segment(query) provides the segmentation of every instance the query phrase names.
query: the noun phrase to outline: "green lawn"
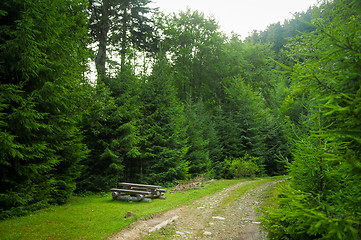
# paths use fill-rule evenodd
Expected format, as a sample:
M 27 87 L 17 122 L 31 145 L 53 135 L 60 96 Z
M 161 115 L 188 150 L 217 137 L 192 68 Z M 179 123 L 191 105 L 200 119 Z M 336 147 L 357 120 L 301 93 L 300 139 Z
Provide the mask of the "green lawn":
M 104 196 L 95 195 L 84 197 L 73 197 L 71 201 L 67 204 L 62 206 L 56 206 L 36 212 L 30 215 L 22 217 L 14 218 L 0 222 L 0 239 L 98 239 L 103 239 L 127 226 L 137 219 L 150 216 L 155 213 L 165 211 L 183 205 L 187 204 L 201 197 L 218 191 L 229 185 L 234 184 L 243 180 L 220 180 L 207 184 L 204 188 L 196 190 L 190 190 L 184 193 L 166 193 L 167 199 L 155 199 L 151 203 L 143 202 L 136 202 L 132 203 L 121 201 L 113 201 L 110 192 Z M 136 218 L 128 219 L 124 219 L 125 213 L 128 211 L 138 214 Z

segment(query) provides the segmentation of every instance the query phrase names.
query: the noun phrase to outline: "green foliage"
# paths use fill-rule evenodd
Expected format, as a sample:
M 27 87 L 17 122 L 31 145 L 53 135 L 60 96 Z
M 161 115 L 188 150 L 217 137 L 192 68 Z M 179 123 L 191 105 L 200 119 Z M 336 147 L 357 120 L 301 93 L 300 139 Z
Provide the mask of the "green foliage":
M 146 6 L 152 1 L 148 0 L 89 0 L 89 11 L 90 15 L 89 22 L 90 38 L 93 43 L 97 43 L 98 47 L 97 54 L 95 58 L 95 63 L 97 70 L 98 78 L 98 82 L 107 83 L 106 74 L 106 63 L 109 59 L 108 54 L 111 51 L 116 51 L 120 55 L 121 61 L 121 71 L 125 70 L 128 60 L 130 48 L 151 52 L 155 51 L 157 47 L 156 43 L 156 39 L 153 34 L 154 28 L 152 20 L 147 17 L 153 10 Z
M 83 123 L 85 142 L 92 153 L 83 163 L 84 167 L 81 178 L 79 179 L 77 191 L 81 192 L 92 191 L 103 191 L 115 186 L 117 182 L 124 180 L 131 181 L 138 181 L 135 172 L 139 171 L 139 164 L 136 158 L 140 155 L 139 148 L 139 130 L 137 126 L 140 120 L 139 87 L 139 80 L 129 68 L 127 71 L 120 72 L 113 78 L 107 78 L 108 86 L 100 83 L 94 90 L 92 87 L 88 102 L 92 104 L 88 107 L 88 111 L 83 119 Z
M 320 198 L 306 192 L 305 192 L 287 186 L 282 188 L 279 198 L 279 204 L 278 208 L 272 210 L 268 209 L 269 212 L 264 220 L 265 225 L 269 232 L 268 238 L 273 239 L 359 239 L 359 222 L 356 216 L 351 216 L 351 212 L 357 209 L 350 209 L 344 208 L 342 202 L 339 201 L 336 206 L 334 201 L 330 202 L 322 201 Z
M 296 38 L 291 46 L 289 55 L 297 64 L 290 69 L 297 83 L 294 87 L 308 95 L 307 121 L 304 125 L 304 132 L 295 143 L 294 154 L 294 161 L 289 164 L 292 181 L 289 186 L 282 191 L 279 208 L 269 211 L 266 216 L 268 228 L 272 239 L 360 239 L 361 212 L 360 205 L 360 183 L 361 178 L 360 169 L 360 114 L 361 58 L 359 37 L 361 33 L 360 22 L 361 18 L 360 11 L 352 1 L 340 0 L 322 5 L 312 21 L 315 32 Z
M 294 13 L 294 19 L 285 20 L 282 25 L 280 22 L 274 23 L 269 25 L 266 30 L 258 32 L 256 29 L 250 36 L 246 38 L 246 41 L 253 43 L 266 44 L 271 44 L 273 50 L 277 52 L 279 57 L 283 56 L 282 55 L 282 51 L 287 44 L 288 38 L 292 38 L 301 35 L 302 33 L 306 33 L 311 32 L 315 30 L 314 26 L 307 23 L 311 21 L 312 14 L 317 11 L 316 7 L 310 7 L 306 12 L 298 13 Z
M 144 87 L 143 98 L 142 120 L 141 124 L 140 133 L 141 140 L 140 144 L 141 154 L 141 168 L 140 177 L 143 181 L 154 184 L 159 183 L 171 182 L 176 179 L 182 180 L 188 177 L 188 163 L 185 158 L 188 149 L 187 142 L 185 120 L 183 111 L 183 107 L 179 102 L 176 96 L 176 93 L 172 85 L 172 75 L 167 61 L 164 55 L 160 54 L 159 58 L 154 66 L 152 75 L 147 80 Z
M 177 95 L 183 103 L 203 101 L 206 104 L 214 104 L 215 98 L 219 89 L 219 80 L 222 76 L 224 71 L 223 46 L 225 38 L 219 30 L 219 27 L 214 18 L 206 18 L 204 14 L 200 12 L 187 9 L 186 11 L 171 15 L 159 20 L 166 39 L 162 43 L 162 50 L 169 52 L 173 64 L 172 68 L 174 72 L 174 85 L 177 91 Z
M 1 116 L 0 120 L 1 126 L 1 173 L 2 178 L 1 185 L 1 219 L 11 214 L 18 214 L 22 212 L 22 208 L 33 209 L 44 205 L 49 201 L 48 197 L 51 185 L 46 176 L 57 162 L 52 159 L 47 159 L 43 156 L 49 152 L 46 142 L 37 138 L 37 132 L 48 127 L 39 121 L 45 116 L 34 109 L 35 106 L 34 99 L 30 97 L 25 99 L 19 94 L 24 93 L 16 86 L 1 84 Z M 10 105 L 15 103 L 19 106 L 16 109 Z M 18 209 L 10 210 L 15 207 Z
M 139 93 L 141 90 L 141 78 L 137 76 L 131 69 L 131 66 L 123 66 L 123 70 L 118 73 L 115 78 L 112 79 L 110 83 L 111 89 L 117 104 L 120 116 L 120 121 L 121 125 L 117 128 L 118 138 L 113 146 L 114 151 L 116 151 L 121 158 L 123 163 L 126 167 L 124 170 L 124 178 L 130 181 L 138 181 L 135 173 L 139 171 L 139 167 L 140 145 L 140 127 L 142 114 L 141 111 L 142 106 Z
M 206 175 L 212 178 L 222 178 L 226 172 L 231 177 L 266 174 L 275 175 L 284 173 L 284 163 L 277 159 L 307 158 L 315 148 L 321 153 L 312 157 L 321 159 L 322 147 L 311 148 L 321 138 L 326 150 L 331 148 L 335 156 L 347 150 L 347 157 L 339 167 L 350 170 L 345 162 L 360 170 L 358 146 L 359 110 L 359 62 L 357 33 L 352 30 L 359 27 L 352 17 L 358 20 L 357 14 L 348 14 L 349 24 L 333 25 L 333 31 L 325 26 L 334 18 L 328 12 L 315 9 L 299 16 L 300 20 L 271 25 L 267 31 L 244 42 L 235 34 L 228 38 L 221 32 L 215 19 L 197 11 L 187 10 L 178 14 L 150 16 L 154 9 L 147 7 L 149 0 L 122 1 L 118 0 L 39 0 L 5 0 L 0 3 L 0 88 L 1 200 L 2 216 L 23 212 L 53 203 L 65 203 L 77 186 L 77 192 L 104 191 L 119 181 L 140 182 L 154 184 L 186 179 L 191 176 Z M 85 71 L 88 63 L 89 32 L 91 43 L 97 43 L 98 50 L 95 59 L 98 76 L 97 84 L 87 82 Z M 319 173 L 319 165 L 296 160 L 290 169 L 294 175 L 301 174 L 313 177 Z M 287 56 L 282 50 L 286 42 L 285 36 L 299 36 L 296 30 L 307 31 L 319 28 L 317 35 L 320 46 L 313 46 L 313 35 L 299 37 L 288 46 L 295 49 Z M 294 156 L 289 156 L 290 147 L 285 138 L 309 133 L 316 134 L 308 140 L 306 150 L 296 146 Z M 290 75 L 272 71 L 280 68 L 269 57 L 284 63 L 299 63 L 291 70 L 301 76 L 299 85 L 290 83 Z M 338 185 L 326 171 L 335 172 L 337 160 L 331 163 L 322 161 L 322 184 Z M 322 123 L 321 127 L 311 127 L 315 118 L 310 111 L 317 109 Z M 151 72 L 144 67 L 142 76 L 138 75 L 139 54 L 144 58 L 144 66 L 150 65 Z M 312 27 L 305 22 L 312 14 L 322 16 Z M 317 91 L 303 92 L 314 87 L 310 78 L 318 76 Z M 325 50 L 325 55 L 314 56 L 311 51 Z M 115 59 L 120 57 L 120 64 L 107 58 L 111 54 Z M 304 164 L 317 170 L 311 172 L 303 168 Z M 320 178 L 315 177 L 309 184 L 319 183 Z M 342 30 L 353 34 L 344 38 Z M 334 51 L 327 46 L 335 46 L 342 51 Z M 293 133 L 290 127 L 301 129 Z M 310 120 L 307 125 L 302 125 L 304 120 Z M 335 73 L 338 77 L 328 81 Z M 326 61 L 330 56 L 336 61 Z M 339 81 L 347 78 L 347 84 Z M 307 70 L 311 65 L 312 75 Z M 86 17 L 89 12 L 89 25 Z
M 261 172 L 261 170 L 258 164 L 258 158 L 254 157 L 251 156 L 246 153 L 243 157 L 235 158 L 233 159 L 229 158 L 225 160 L 224 165 L 225 170 L 225 174 L 227 178 L 235 178 L 250 177 L 254 177 L 258 176 Z
M 79 174 L 79 162 L 86 157 L 87 149 L 83 143 L 79 126 L 79 121 L 81 117 L 81 102 L 83 94 L 80 90 L 82 84 L 86 84 L 82 76 L 84 70 L 84 60 L 87 56 L 85 45 L 86 41 L 86 18 L 83 1 L 26 1 L 5 1 L 3 7 L 7 14 L 3 14 L 0 28 L 1 50 L 0 74 L 1 84 L 0 89 L 1 147 L 2 151 L 1 158 L 1 218 L 11 215 L 22 214 L 27 211 L 37 209 L 51 203 L 63 203 L 68 200 L 75 188 L 75 179 Z
M 277 161 L 277 155 L 281 155 L 287 156 L 289 151 L 286 140 L 281 125 L 270 111 L 265 105 L 265 101 L 253 91 L 250 85 L 246 84 L 243 79 L 239 78 L 229 79 L 225 91 L 227 97 L 223 104 L 222 118 L 218 118 L 218 130 L 224 154 L 228 157 L 234 158 L 243 157 L 246 153 L 259 158 L 258 167 L 263 170 L 272 175 L 281 174 L 284 170 L 284 164 Z
M 266 58 L 274 55 L 268 45 L 255 45 L 243 43 L 236 34 L 228 39 L 218 30 L 218 26 L 213 18 L 205 18 L 204 14 L 188 9 L 186 11 L 167 16 L 159 16 L 158 21 L 165 38 L 161 45 L 163 50 L 167 52 L 172 63 L 171 67 L 174 77 L 172 77 L 179 99 L 187 106 L 186 111 L 188 123 L 189 150 L 187 156 L 190 163 L 190 173 L 197 175 L 198 171 L 204 172 L 209 157 L 210 163 L 209 175 L 218 178 L 222 176 L 223 162 L 227 156 L 240 157 L 248 150 L 252 155 L 260 157 L 260 162 L 267 162 L 268 169 L 270 174 L 278 174 L 284 170 L 283 165 L 275 161 L 278 154 L 289 155 L 281 124 L 277 122 L 277 113 L 260 109 L 269 108 L 276 109 L 281 100 L 275 96 L 275 90 L 280 74 L 271 72 L 274 64 Z M 203 114 L 198 114 L 196 118 L 190 113 L 200 101 L 204 106 L 204 110 L 208 119 L 206 125 L 209 126 L 205 133 Z
M 119 119 L 119 112 L 113 98 L 110 95 L 109 89 L 102 84 L 97 86 L 97 88 L 89 87 L 88 103 L 87 110 L 83 117 L 82 122 L 84 141 L 88 148 L 91 152 L 87 159 L 82 162 L 82 169 L 80 178 L 77 181 L 77 192 L 94 191 L 101 191 L 105 187 L 114 186 L 114 181 L 110 180 L 114 177 L 119 175 L 115 173 L 109 173 L 109 166 L 119 160 L 118 156 L 113 154 L 110 149 L 112 140 L 116 137 L 114 137 L 115 129 L 119 126 L 113 121 Z
M 202 102 L 200 102 L 195 104 L 189 103 L 191 105 L 186 108 L 187 126 L 188 126 L 187 131 L 188 142 L 189 148 L 185 157 L 190 166 L 189 171 L 192 177 L 196 177 L 200 174 L 205 174 L 209 172 L 211 165 L 209 154 L 209 141 L 207 135 L 207 131 L 212 131 L 211 128 L 208 124 L 208 117 Z

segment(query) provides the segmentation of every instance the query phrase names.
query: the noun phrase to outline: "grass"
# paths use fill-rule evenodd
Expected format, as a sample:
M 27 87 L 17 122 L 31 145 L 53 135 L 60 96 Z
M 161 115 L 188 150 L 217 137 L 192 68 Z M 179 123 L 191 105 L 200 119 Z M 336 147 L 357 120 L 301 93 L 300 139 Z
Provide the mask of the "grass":
M 176 234 L 176 230 L 174 225 L 168 225 L 158 230 L 160 231 L 153 232 L 148 235 L 143 239 L 145 240 L 164 240 L 173 239 Z
M 165 211 L 184 205 L 186 205 L 202 197 L 219 191 L 226 187 L 248 179 L 240 180 L 220 180 L 206 184 L 204 188 L 184 192 L 170 193 L 166 193 L 167 199 L 154 199 L 151 203 L 143 202 L 137 202 L 131 203 L 123 201 L 113 201 L 110 192 L 103 195 L 93 195 L 85 197 L 73 197 L 68 204 L 61 206 L 56 206 L 35 212 L 28 216 L 13 218 L 0 222 L 0 239 L 4 240 L 11 239 L 104 239 L 111 235 L 128 226 L 138 219 L 151 217 L 153 214 Z M 248 190 L 270 180 L 261 180 L 261 181 L 250 183 L 232 192 L 231 196 L 223 203 L 225 204 L 234 200 Z M 135 218 L 126 219 L 124 218 L 127 211 L 138 214 Z M 168 228 L 169 232 L 164 232 L 164 235 L 170 234 L 174 231 Z
M 278 208 L 279 200 L 279 195 L 281 194 L 282 190 L 283 187 L 289 184 L 289 181 L 285 180 L 287 181 L 280 182 L 277 186 L 272 187 L 269 191 L 267 191 L 266 195 L 264 198 L 264 207 L 271 208 Z M 288 176 L 284 176 L 279 178 L 283 180 L 284 180 L 290 177 Z
M 150 203 L 144 202 L 138 202 L 132 203 L 121 201 L 113 201 L 110 192 L 103 196 L 99 195 L 95 195 L 84 197 L 73 197 L 68 204 L 61 206 L 55 206 L 50 208 L 35 212 L 28 216 L 13 218 L 0 222 L 0 239 L 6 240 L 7 239 L 104 239 L 111 235 L 128 226 L 133 222 L 140 218 L 146 218 L 151 216 L 156 213 L 161 212 L 187 204 L 206 195 L 211 194 L 240 181 L 241 180 L 219 180 L 205 185 L 205 188 L 184 192 L 170 193 L 166 194 L 167 200 L 155 199 Z M 123 219 L 127 211 L 138 214 L 135 218 L 127 219 Z

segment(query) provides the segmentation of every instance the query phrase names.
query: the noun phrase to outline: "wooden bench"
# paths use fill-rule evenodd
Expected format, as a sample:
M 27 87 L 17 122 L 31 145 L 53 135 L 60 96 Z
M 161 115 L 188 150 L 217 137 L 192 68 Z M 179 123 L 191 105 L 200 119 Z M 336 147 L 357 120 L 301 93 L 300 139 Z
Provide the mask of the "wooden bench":
M 164 189 L 161 189 L 161 186 L 151 185 L 138 184 L 132 183 L 118 183 L 118 187 L 121 187 L 119 188 L 113 188 L 109 190 L 113 192 L 112 195 L 114 200 L 119 199 L 117 200 L 139 201 L 143 200 L 149 202 L 153 198 L 159 198 L 163 199 L 167 198 L 163 195 L 168 191 Z M 130 195 L 128 196 L 125 195 Z

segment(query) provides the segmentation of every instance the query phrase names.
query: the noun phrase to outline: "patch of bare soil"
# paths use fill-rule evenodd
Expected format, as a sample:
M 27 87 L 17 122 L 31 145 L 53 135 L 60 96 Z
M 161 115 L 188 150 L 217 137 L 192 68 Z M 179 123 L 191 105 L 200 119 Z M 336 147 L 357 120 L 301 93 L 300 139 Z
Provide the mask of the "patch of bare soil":
M 241 187 L 253 181 L 246 181 L 230 186 L 215 194 L 206 196 L 198 200 L 187 206 L 171 210 L 161 214 L 156 215 L 149 219 L 139 220 L 131 225 L 127 228 L 110 237 L 111 240 L 136 240 L 141 239 L 150 233 L 156 231 L 168 225 L 172 225 L 176 229 L 176 233 L 171 239 L 214 239 L 218 240 L 227 239 L 227 240 L 234 239 L 259 240 L 265 239 L 266 233 L 262 231 L 260 227 L 261 223 L 257 219 L 257 211 L 254 209 L 260 205 L 264 194 L 268 188 L 275 184 L 275 182 L 267 183 L 248 191 L 235 201 L 225 204 L 223 203 L 232 192 Z

